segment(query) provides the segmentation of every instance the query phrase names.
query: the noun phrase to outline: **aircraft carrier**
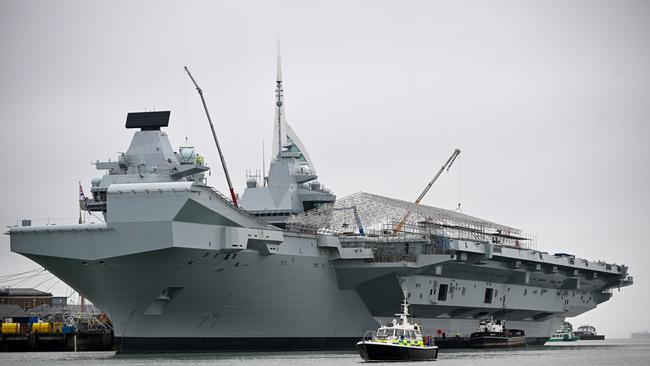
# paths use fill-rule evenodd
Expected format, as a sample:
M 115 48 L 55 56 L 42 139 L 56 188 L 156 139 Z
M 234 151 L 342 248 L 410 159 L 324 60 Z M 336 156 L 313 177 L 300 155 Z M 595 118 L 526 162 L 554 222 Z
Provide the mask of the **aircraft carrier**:
M 96 162 L 96 168 L 106 174 L 91 181 L 92 197 L 80 200 L 81 209 L 103 215 L 104 223 L 10 227 L 11 250 L 26 256 L 56 275 L 108 314 L 114 326 L 116 349 L 123 353 L 166 351 L 351 349 L 367 329 L 376 329 L 379 322 L 388 322 L 398 310 L 405 290 L 416 322 L 421 324 L 423 334 L 466 339 L 482 318 L 506 318 L 512 327 L 524 330 L 529 344 L 543 344 L 565 319 L 593 309 L 611 298 L 613 289 L 633 284 L 627 266 L 583 259 L 567 254 L 551 254 L 534 249 L 523 231 L 451 210 L 447 210 L 361 192 L 339 199 L 318 181 L 315 167 L 303 143 L 285 119 L 282 75 L 278 66 L 275 100 L 274 152 L 267 175 L 248 177 L 239 204 L 236 195 L 229 199 L 207 184 L 206 173 L 209 169 L 190 145 L 175 151 L 163 129 L 168 125 L 170 112 L 129 113 L 125 127 L 136 130 L 128 150 L 113 161 Z

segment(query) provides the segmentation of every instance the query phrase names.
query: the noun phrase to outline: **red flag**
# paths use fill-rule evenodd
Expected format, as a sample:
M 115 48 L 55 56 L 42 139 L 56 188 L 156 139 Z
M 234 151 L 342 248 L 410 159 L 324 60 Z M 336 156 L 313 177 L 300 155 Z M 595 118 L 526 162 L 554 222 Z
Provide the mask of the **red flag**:
M 79 181 L 79 200 L 82 201 L 82 199 L 87 210 L 87 198 L 84 193 L 83 190 L 81 183 Z

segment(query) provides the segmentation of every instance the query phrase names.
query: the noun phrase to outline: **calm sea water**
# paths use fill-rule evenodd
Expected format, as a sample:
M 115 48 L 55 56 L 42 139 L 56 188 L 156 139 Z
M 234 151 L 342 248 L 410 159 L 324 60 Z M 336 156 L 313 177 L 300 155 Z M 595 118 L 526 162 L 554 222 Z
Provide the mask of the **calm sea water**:
M 60 353 L 0 353 L 0 365 L 148 365 L 166 366 L 171 365 L 276 365 L 280 366 L 305 365 L 325 366 L 332 365 L 362 365 L 363 362 L 355 352 L 233 353 L 207 354 L 168 354 L 130 355 L 116 355 L 112 352 L 64 352 Z M 531 365 L 559 365 L 563 366 L 578 365 L 623 365 L 627 366 L 650 365 L 650 341 L 622 339 L 623 340 L 584 341 L 565 343 L 514 350 L 441 350 L 436 365 L 482 365 L 516 366 Z M 407 363 L 411 365 L 431 364 L 431 361 Z

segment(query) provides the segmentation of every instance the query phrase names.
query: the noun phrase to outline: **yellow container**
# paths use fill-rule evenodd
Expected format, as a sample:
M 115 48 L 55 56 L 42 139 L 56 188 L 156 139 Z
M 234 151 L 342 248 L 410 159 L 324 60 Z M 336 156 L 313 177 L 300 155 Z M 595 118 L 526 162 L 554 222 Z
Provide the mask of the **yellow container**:
M 3 323 L 1 329 L 1 333 L 5 335 L 14 334 L 19 334 L 20 332 L 20 324 L 18 323 Z
M 44 322 L 40 323 L 33 323 L 32 326 L 32 333 L 48 333 L 48 335 L 51 331 L 51 328 L 50 323 Z
M 58 334 L 62 333 L 63 323 L 61 322 L 55 322 L 50 324 L 52 324 L 52 332 Z

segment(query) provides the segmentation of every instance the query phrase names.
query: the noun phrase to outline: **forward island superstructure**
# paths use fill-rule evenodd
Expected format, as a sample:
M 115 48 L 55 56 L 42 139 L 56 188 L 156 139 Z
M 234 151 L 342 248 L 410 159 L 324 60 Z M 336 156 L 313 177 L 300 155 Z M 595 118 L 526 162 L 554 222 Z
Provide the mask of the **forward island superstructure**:
M 108 173 L 92 181 L 92 198 L 80 202 L 82 209 L 102 213 L 105 223 L 10 227 L 11 250 L 36 261 L 105 311 L 113 321 L 117 352 L 237 350 L 297 350 L 352 349 L 364 331 L 389 322 L 398 309 L 404 292 L 423 334 L 469 337 L 479 319 L 506 318 L 511 326 L 525 331 L 528 344 L 543 344 L 565 319 L 589 311 L 612 296 L 612 289 L 633 284 L 627 266 L 584 260 L 565 254 L 551 254 L 532 249 L 526 236 L 519 230 L 464 214 L 361 192 L 339 199 L 320 183 L 308 151 L 285 119 L 282 77 L 279 66 L 276 85 L 275 152 L 267 175 L 261 179 L 249 178 L 238 207 L 207 183 L 205 174 L 209 169 L 190 146 L 174 151 L 164 130 L 170 118 L 169 112 L 130 113 L 125 127 L 137 129 L 128 150 L 115 161 L 98 162 L 95 167 Z M 413 211 L 404 224 L 399 221 L 409 210 Z

